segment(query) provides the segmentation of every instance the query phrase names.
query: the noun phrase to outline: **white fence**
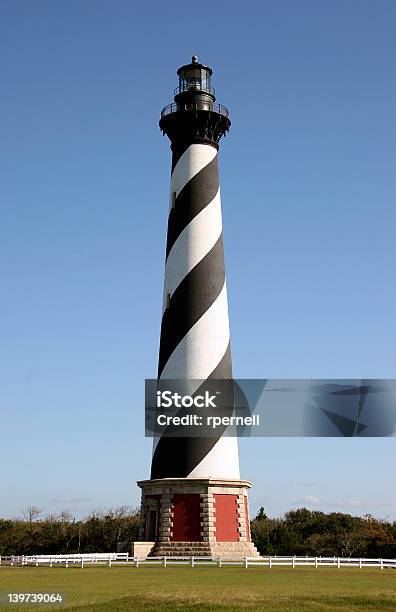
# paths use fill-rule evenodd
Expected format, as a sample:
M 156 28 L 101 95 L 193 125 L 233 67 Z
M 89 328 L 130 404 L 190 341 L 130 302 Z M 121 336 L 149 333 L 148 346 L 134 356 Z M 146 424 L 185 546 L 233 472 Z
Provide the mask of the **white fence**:
M 373 567 L 383 569 L 396 569 L 396 559 L 367 558 L 280 556 L 247 557 L 234 559 L 217 557 L 177 557 L 173 556 L 159 557 L 148 557 L 142 558 L 129 556 L 129 553 L 89 553 L 87 554 L 56 555 L 10 556 L 0 556 L 0 565 L 17 566 L 62 566 L 67 568 L 71 566 L 83 568 L 87 566 L 105 565 L 109 567 L 116 565 L 122 565 L 135 567 L 144 566 L 181 566 L 185 565 L 193 567 L 208 565 L 222 567 L 226 566 L 259 567 L 267 567 L 272 568 L 282 566 L 288 566 L 294 568 L 300 566 L 311 566 L 316 568 L 324 566 L 341 567 L 357 567 L 361 569 L 367 567 Z

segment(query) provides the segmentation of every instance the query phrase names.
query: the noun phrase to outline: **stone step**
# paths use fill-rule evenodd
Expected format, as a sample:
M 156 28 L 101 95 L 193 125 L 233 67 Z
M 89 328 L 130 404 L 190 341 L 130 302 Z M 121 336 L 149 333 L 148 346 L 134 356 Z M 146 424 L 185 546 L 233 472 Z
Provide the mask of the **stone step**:
M 176 553 L 180 554 L 183 553 L 187 554 L 187 553 L 192 555 L 195 554 L 204 554 L 212 552 L 210 548 L 206 549 L 182 549 L 178 548 L 172 549 L 164 549 L 160 547 L 154 549 L 154 552 L 163 551 L 161 552 L 172 554 L 172 553 Z
M 159 546 L 162 548 L 185 548 L 204 549 L 205 549 L 211 546 L 208 544 L 205 546 L 196 546 L 193 544 L 184 545 L 174 544 L 176 545 L 162 544 L 159 543 L 155 545 L 158 547 Z
M 176 556 L 195 557 L 204 556 L 219 557 L 232 559 L 240 559 L 246 556 L 251 557 L 260 556 L 255 546 L 252 542 L 168 542 L 164 543 L 157 543 L 150 556 Z
M 226 547 L 230 549 L 239 549 L 244 547 L 247 548 L 255 548 L 254 544 L 250 542 L 168 542 L 162 543 L 158 542 L 155 547 L 167 548 L 171 549 L 176 548 L 191 548 L 198 549 L 200 548 L 205 549 L 209 547 L 214 548 L 222 548 Z
M 176 540 L 171 541 L 173 542 L 164 542 L 163 546 L 188 546 L 193 545 L 199 547 L 201 546 L 204 547 L 209 545 L 209 542 L 204 542 L 200 541 L 194 542 L 195 541 L 187 542 L 180 542 Z

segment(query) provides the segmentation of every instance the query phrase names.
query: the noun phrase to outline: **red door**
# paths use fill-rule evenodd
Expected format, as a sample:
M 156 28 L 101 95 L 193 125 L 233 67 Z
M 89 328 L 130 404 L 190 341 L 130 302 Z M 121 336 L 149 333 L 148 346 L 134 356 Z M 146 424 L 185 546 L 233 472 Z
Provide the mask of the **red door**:
M 237 496 L 229 494 L 215 494 L 215 510 L 216 532 L 216 541 L 225 542 L 234 542 L 239 541 L 239 532 L 238 528 L 239 524 L 238 519 L 238 515 Z
M 201 541 L 200 510 L 200 494 L 175 494 L 173 502 L 173 533 L 172 540 L 181 542 L 186 541 L 192 542 L 195 541 Z

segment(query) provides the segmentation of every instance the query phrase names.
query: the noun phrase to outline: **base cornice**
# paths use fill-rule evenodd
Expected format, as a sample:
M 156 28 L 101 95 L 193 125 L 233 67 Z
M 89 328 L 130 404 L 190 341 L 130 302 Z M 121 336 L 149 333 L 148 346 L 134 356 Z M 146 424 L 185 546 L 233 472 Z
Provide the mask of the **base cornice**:
M 213 478 L 210 477 L 206 478 L 171 478 L 151 479 L 138 481 L 137 485 L 142 488 L 149 486 L 154 486 L 158 485 L 163 486 L 176 486 L 180 485 L 185 486 L 190 484 L 195 485 L 226 487 L 234 486 L 239 487 L 245 487 L 249 490 L 252 486 L 252 482 L 248 480 Z

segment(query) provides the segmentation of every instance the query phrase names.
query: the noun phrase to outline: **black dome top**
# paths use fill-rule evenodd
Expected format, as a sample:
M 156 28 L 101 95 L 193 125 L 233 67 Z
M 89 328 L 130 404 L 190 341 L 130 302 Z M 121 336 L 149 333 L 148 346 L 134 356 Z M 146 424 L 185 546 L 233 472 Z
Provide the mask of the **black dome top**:
M 189 64 L 184 65 L 180 67 L 177 71 L 177 75 L 180 76 L 180 74 L 188 71 L 194 69 L 199 69 L 206 70 L 209 74 L 211 77 L 212 73 L 212 69 L 209 67 L 200 63 L 199 64 L 198 57 L 194 55 L 193 57 L 192 55 L 192 62 Z

